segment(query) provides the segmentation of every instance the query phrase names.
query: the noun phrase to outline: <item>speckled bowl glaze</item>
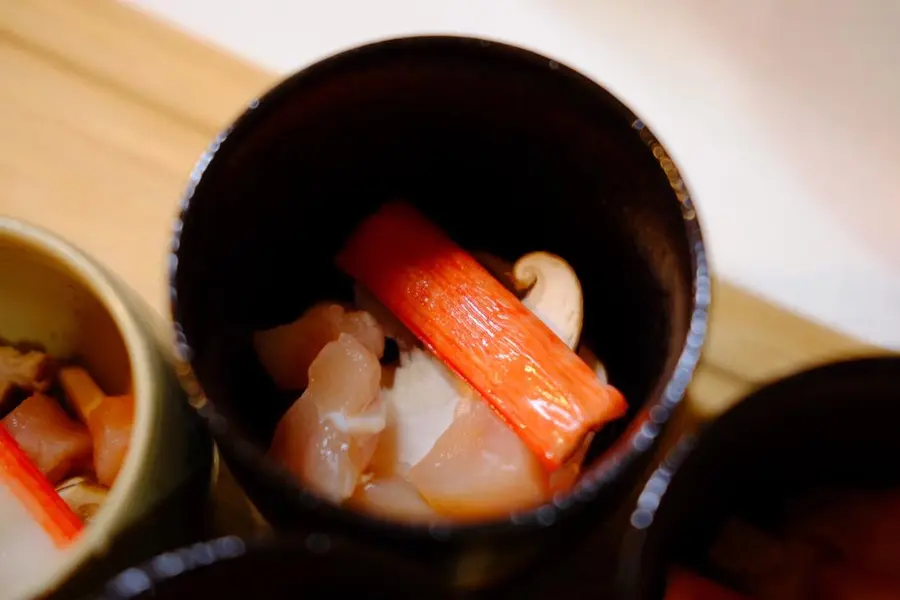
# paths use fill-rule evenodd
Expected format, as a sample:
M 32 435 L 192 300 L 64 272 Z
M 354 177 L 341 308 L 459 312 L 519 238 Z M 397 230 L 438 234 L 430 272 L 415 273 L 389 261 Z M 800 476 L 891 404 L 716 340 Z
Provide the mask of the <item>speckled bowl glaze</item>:
M 542 551 L 554 553 L 598 527 L 635 484 L 655 442 L 690 381 L 706 331 L 710 284 L 700 227 L 692 201 L 674 163 L 644 123 L 595 82 L 554 61 L 522 49 L 488 41 L 457 37 L 415 37 L 385 41 L 344 52 L 297 72 L 261 98 L 216 139 L 195 169 L 173 240 L 171 280 L 172 307 L 181 356 L 191 371 L 186 381 L 227 462 L 263 514 L 280 530 L 323 527 L 372 541 L 426 563 L 456 585 L 474 586 L 505 577 Z M 628 417 L 605 428 L 595 441 L 584 474 L 571 493 L 546 506 L 494 522 L 460 526 L 416 527 L 381 521 L 324 503 L 264 457 L 274 426 L 293 398 L 280 398 L 252 352 L 250 332 L 291 321 L 318 299 L 349 299 L 350 282 L 333 267 L 333 258 L 355 226 L 385 201 L 398 198 L 411 202 L 466 248 L 490 252 L 510 261 L 531 250 L 553 251 L 568 260 L 582 280 L 585 311 L 583 339 L 606 364 L 611 380 L 630 401 Z
M 365 598 L 392 600 L 449 599 L 449 593 L 422 573 L 388 557 L 361 551 L 325 534 L 315 533 L 305 537 L 259 540 L 245 540 L 238 537 L 223 537 L 165 553 L 144 564 L 127 569 L 111 580 L 93 597 L 97 600 L 138 600 L 156 598 L 171 600 L 195 600 L 199 598 L 264 598 L 268 600 L 284 600 L 300 598 L 307 600 L 331 600 L 341 593 L 356 593 Z
M 132 390 L 135 398 L 135 418 L 129 452 L 108 497 L 95 519 L 55 565 L 49 565 L 45 573 L 16 590 L 0 589 L 2 598 L 69 597 L 86 586 L 97 585 L 126 566 L 203 535 L 199 527 L 210 484 L 213 443 L 191 410 L 174 371 L 171 344 L 164 324 L 120 280 L 75 247 L 42 228 L 0 216 L 0 337 L 9 342 L 39 344 L 57 358 L 78 359 L 110 394 Z
M 731 515 L 764 520 L 768 514 L 776 514 L 785 501 L 801 492 L 823 486 L 848 486 L 869 489 L 900 487 L 900 469 L 896 468 L 900 449 L 900 357 L 875 357 L 826 365 L 784 379 L 756 391 L 698 433 L 684 437 L 648 481 L 631 516 L 631 529 L 626 533 L 619 572 L 619 597 L 623 600 L 663 600 L 666 572 L 675 563 L 705 572 L 707 552 L 722 526 Z

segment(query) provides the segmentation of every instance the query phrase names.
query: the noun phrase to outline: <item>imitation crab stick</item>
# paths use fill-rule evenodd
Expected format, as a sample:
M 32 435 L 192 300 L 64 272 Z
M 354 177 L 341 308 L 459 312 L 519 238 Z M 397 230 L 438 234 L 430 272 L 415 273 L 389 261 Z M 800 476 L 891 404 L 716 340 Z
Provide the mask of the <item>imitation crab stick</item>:
M 554 333 L 470 255 L 415 209 L 404 203 L 388 203 L 359 226 L 337 258 L 338 266 L 366 288 L 439 358 L 472 386 L 524 441 L 550 471 L 557 469 L 578 449 L 585 434 L 605 423 L 623 416 L 628 406 L 619 392 L 598 380 L 595 373 Z
M 64 547 L 76 537 L 83 527 L 82 522 L 55 490 L 50 483 L 32 462 L 4 427 L 0 426 L 0 482 L 8 488 L 28 511 L 32 517 L 47 533 L 57 547 Z

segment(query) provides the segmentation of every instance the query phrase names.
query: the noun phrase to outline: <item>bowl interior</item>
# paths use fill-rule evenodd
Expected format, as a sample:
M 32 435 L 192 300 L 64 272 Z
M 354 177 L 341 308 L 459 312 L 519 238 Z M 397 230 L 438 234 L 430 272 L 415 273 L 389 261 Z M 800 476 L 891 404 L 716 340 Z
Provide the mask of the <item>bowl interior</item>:
M 60 262 L 58 258 L 19 239 L 0 235 L 0 341 L 13 344 L 38 345 L 55 357 L 76 361 L 87 369 L 107 393 L 113 395 L 127 393 L 131 388 L 131 374 L 129 352 L 112 316 L 96 295 L 70 267 Z
M 256 359 L 250 343 L 250 332 L 291 321 L 319 299 L 350 300 L 352 282 L 334 268 L 333 259 L 355 226 L 388 200 L 403 199 L 415 205 L 467 249 L 489 252 L 511 261 L 532 250 L 552 251 L 568 260 L 582 280 L 585 310 L 583 339 L 605 363 L 612 381 L 630 401 L 630 418 L 661 396 L 686 343 L 694 304 L 694 244 L 700 241 L 691 210 L 681 204 L 669 180 L 678 176 L 671 163 L 662 166 L 640 133 L 641 123 L 595 83 L 545 58 L 501 45 L 459 38 L 418 38 L 384 43 L 345 53 L 293 76 L 251 108 L 202 162 L 176 237 L 173 278 L 174 313 L 184 351 L 203 390 L 232 433 L 265 451 L 277 420 L 295 398 L 278 394 Z M 595 445 L 595 456 L 623 431 L 628 418 L 605 430 Z
M 632 515 L 633 530 L 627 535 L 623 574 L 628 599 L 662 599 L 665 574 L 672 564 L 687 565 L 702 571 L 708 567 L 706 557 L 724 522 L 736 516 L 762 526 L 774 524 L 781 516 L 785 503 L 805 492 L 826 488 L 891 489 L 900 486 L 900 472 L 895 461 L 900 452 L 900 438 L 897 434 L 900 411 L 900 358 L 884 357 L 841 363 L 798 374 L 755 392 L 702 431 L 695 439 L 685 439 L 647 484 L 637 510 Z

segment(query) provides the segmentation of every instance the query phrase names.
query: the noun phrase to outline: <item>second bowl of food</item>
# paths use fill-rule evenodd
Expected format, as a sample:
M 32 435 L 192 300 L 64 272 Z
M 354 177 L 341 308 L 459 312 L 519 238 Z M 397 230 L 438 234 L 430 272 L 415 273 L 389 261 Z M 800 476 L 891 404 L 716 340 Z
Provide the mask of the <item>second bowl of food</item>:
M 173 310 L 182 357 L 192 366 L 190 385 L 224 456 L 263 514 L 278 528 L 328 527 L 371 540 L 431 564 L 455 583 L 474 585 L 505 575 L 540 549 L 560 549 L 595 528 L 632 485 L 691 378 L 706 330 L 709 280 L 699 224 L 690 198 L 673 162 L 642 122 L 597 84 L 547 58 L 502 44 L 456 37 L 422 37 L 386 41 L 346 52 L 298 72 L 260 99 L 213 145 L 196 170 L 175 237 L 172 262 Z
M 204 533 L 197 527 L 209 488 L 213 444 L 190 409 L 175 374 L 170 348 L 149 310 L 114 276 L 70 244 L 37 227 L 0 216 L 0 450 L 0 557 L 0 598 L 69 597 L 84 586 L 98 583 L 123 567 Z
M 685 439 L 647 484 L 631 517 L 632 529 L 627 533 L 620 575 L 622 600 L 702 599 L 741 600 L 877 600 L 900 597 L 900 471 L 897 467 L 900 443 L 900 357 L 878 357 L 827 365 L 788 378 L 757 390 L 695 436 Z

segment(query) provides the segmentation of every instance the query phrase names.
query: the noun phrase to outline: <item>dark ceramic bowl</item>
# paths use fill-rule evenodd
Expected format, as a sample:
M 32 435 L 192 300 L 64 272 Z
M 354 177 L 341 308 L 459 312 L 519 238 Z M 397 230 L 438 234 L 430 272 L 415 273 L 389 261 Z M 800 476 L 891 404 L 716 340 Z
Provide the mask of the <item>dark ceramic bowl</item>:
M 323 534 L 313 534 L 305 538 L 259 541 L 246 541 L 238 537 L 224 537 L 165 553 L 142 565 L 128 569 L 109 581 L 99 593 L 91 597 L 97 600 L 138 600 L 156 598 L 168 600 L 195 600 L 203 598 L 230 599 L 264 598 L 268 600 L 331 600 L 341 593 L 355 593 L 361 598 L 393 600 L 445 599 L 451 597 L 422 573 L 408 568 L 388 558 L 362 552 Z
M 172 307 L 181 356 L 192 368 L 186 380 L 231 469 L 262 512 L 277 528 L 296 530 L 315 525 L 367 537 L 431 563 L 456 583 L 475 584 L 503 576 L 541 548 L 552 550 L 562 537 L 592 530 L 634 485 L 655 441 L 692 377 L 706 329 L 710 286 L 700 227 L 690 198 L 674 164 L 643 123 L 600 86 L 552 60 L 501 44 L 458 37 L 418 37 L 386 41 L 345 52 L 296 73 L 256 102 L 211 147 L 196 168 L 175 233 L 171 262 Z M 467 249 L 486 251 L 510 260 L 535 249 L 563 255 L 581 277 L 585 309 L 583 339 L 606 364 L 611 379 L 630 401 L 630 413 L 597 437 L 584 475 L 571 494 L 550 505 L 496 522 L 461 527 L 414 527 L 380 521 L 321 502 L 264 457 L 273 429 L 293 398 L 279 397 L 254 355 L 250 332 L 293 320 L 318 299 L 350 299 L 351 282 L 334 268 L 333 258 L 354 228 L 383 202 L 400 197 L 413 203 Z
M 824 366 L 789 377 L 754 392 L 695 436 L 685 437 L 647 483 L 631 517 L 631 528 L 625 536 L 620 571 L 619 596 L 624 600 L 663 600 L 666 575 L 672 565 L 682 565 L 710 575 L 706 557 L 723 524 L 732 516 L 763 524 L 778 515 L 786 502 L 804 492 L 832 486 L 868 489 L 892 488 L 900 485 L 900 471 L 897 467 L 900 442 L 900 358 L 886 357 L 856 360 Z

